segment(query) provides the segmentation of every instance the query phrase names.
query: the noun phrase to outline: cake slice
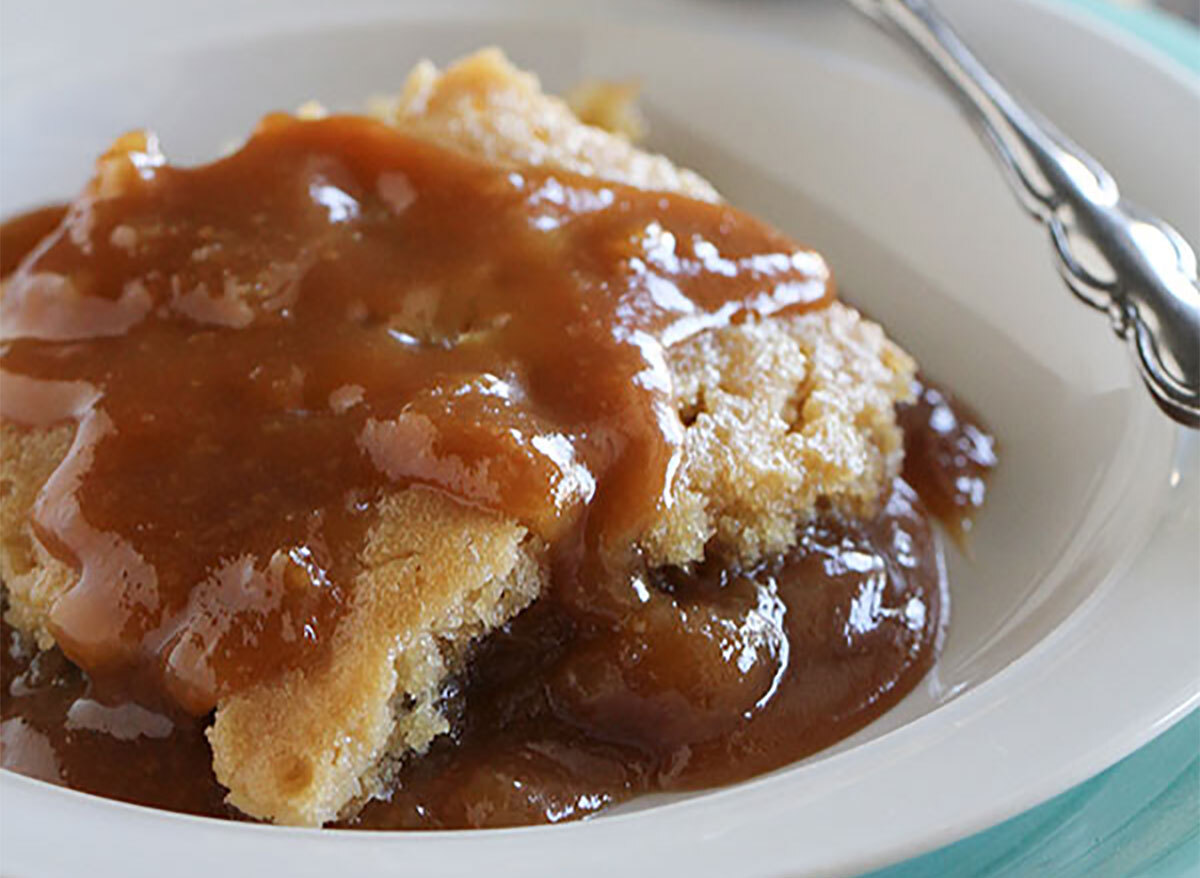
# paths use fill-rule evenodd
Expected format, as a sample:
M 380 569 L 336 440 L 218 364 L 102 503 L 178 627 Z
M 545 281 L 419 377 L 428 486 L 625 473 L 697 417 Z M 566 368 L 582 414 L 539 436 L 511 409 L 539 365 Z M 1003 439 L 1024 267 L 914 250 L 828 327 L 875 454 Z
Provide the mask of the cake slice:
M 472 645 L 516 616 L 549 587 L 551 567 L 548 544 L 525 523 L 425 487 L 408 487 L 382 499 L 359 560 L 361 568 L 324 661 L 281 672 L 219 700 L 209 734 L 217 779 L 229 790 L 228 802 L 252 818 L 313 827 L 352 815 L 366 800 L 382 791 L 396 765 L 418 756 L 451 727 L 442 706 L 444 683 L 461 669 Z M 915 365 L 879 328 L 846 306 L 835 302 L 799 315 L 750 320 L 695 334 L 666 351 L 681 450 L 669 497 L 637 541 L 648 567 L 687 567 L 714 556 L 747 565 L 791 547 L 799 524 L 828 509 L 853 517 L 871 514 L 900 469 L 903 445 L 893 406 L 908 396 Z M 496 165 L 558 169 L 612 182 L 716 203 L 718 193 L 702 178 L 613 134 L 578 122 L 565 103 L 542 92 L 536 78 L 511 66 L 497 50 L 484 50 L 440 72 L 426 61 L 415 68 L 397 100 L 376 103 L 372 111 L 402 132 Z M 78 575 L 49 552 L 31 526 L 31 512 L 70 450 L 73 430 L 60 424 L 5 423 L 0 461 L 0 571 L 9 595 L 8 621 L 48 649 L 55 644 L 51 612 Z M 5 394 L 19 396 L 20 384 L 8 381 Z

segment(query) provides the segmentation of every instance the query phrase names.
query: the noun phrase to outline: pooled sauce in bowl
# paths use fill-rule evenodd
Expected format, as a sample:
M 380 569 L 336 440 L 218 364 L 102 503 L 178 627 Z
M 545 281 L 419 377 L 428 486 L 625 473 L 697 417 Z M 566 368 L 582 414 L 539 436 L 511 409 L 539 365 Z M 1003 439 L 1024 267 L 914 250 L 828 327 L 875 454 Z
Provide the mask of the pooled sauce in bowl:
M 41 541 L 81 578 L 54 606 L 49 623 L 67 661 L 30 656 L 6 626 L 1 751 L 4 766 L 90 792 L 193 813 L 228 816 L 201 731 L 216 700 L 288 668 L 321 662 L 355 579 L 358 552 L 383 492 L 416 483 L 518 519 L 551 546 L 554 585 L 534 606 L 477 646 L 475 660 L 443 693 L 455 726 L 427 755 L 398 767 L 389 799 L 371 803 L 351 824 L 366 828 L 489 826 L 569 819 L 647 790 L 688 788 L 737 780 L 799 758 L 859 728 L 910 690 L 933 662 L 944 609 L 942 563 L 920 496 L 961 480 L 939 478 L 962 457 L 908 450 L 915 491 L 898 479 L 875 517 L 857 522 L 829 513 L 804 526 L 794 551 L 745 571 L 718 564 L 637 578 L 628 548 L 666 493 L 680 442 L 663 350 L 703 330 L 827 305 L 833 289 L 821 258 L 735 209 L 548 170 L 507 170 L 465 159 L 358 117 L 306 121 L 270 116 L 241 152 L 213 164 L 187 170 L 166 166 L 152 141 L 134 136 L 102 161 L 98 180 L 46 239 L 8 226 L 2 246 L 35 246 L 8 279 L 2 307 L 3 418 L 30 428 L 74 422 L 75 442 L 36 503 L 32 522 Z M 632 624 L 606 624 L 601 580 L 640 589 Z M 913 437 L 933 429 L 918 404 L 905 426 Z M 934 507 L 951 518 L 975 499 Z M 953 429 L 979 430 L 964 416 Z
M 482 660 L 473 662 L 457 694 L 464 705 L 455 731 L 398 774 L 390 799 L 371 802 L 349 825 L 371 829 L 503 826 L 577 818 L 640 793 L 701 788 L 738 781 L 802 758 L 850 734 L 891 707 L 925 675 L 935 658 L 945 600 L 940 554 L 919 501 L 905 482 L 898 480 L 882 512 L 867 522 L 831 518 L 806 526 L 794 551 L 748 571 L 717 569 L 656 581 L 637 628 L 621 631 L 580 631 L 571 608 L 544 598 L 481 646 Z

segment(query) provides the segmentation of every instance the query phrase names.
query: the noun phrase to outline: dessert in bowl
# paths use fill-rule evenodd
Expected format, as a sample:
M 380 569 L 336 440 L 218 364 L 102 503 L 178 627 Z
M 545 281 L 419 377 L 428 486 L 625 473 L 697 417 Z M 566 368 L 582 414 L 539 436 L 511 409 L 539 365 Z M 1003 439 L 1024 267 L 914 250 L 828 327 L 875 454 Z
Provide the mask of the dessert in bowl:
M 68 207 L 11 222 L 5 229 L 2 550 L 6 641 L 4 767 L 106 796 L 192 813 L 290 824 L 412 829 L 506 826 L 579 818 L 647 791 L 703 788 L 752 776 L 803 757 L 863 727 L 915 686 L 935 660 L 949 609 L 935 515 L 957 530 L 982 502 L 994 443 L 972 414 L 917 374 L 915 362 L 876 325 L 836 298 L 831 269 L 819 255 L 727 203 L 703 177 L 636 147 L 625 133 L 587 124 L 496 51 L 482 51 L 442 71 L 421 63 L 399 96 L 359 116 L 331 116 L 316 108 L 268 116 L 230 156 L 196 167 L 171 166 L 151 133 L 124 134 L 98 162 L 95 177 Z M 582 114 L 600 121 L 625 115 L 595 90 Z

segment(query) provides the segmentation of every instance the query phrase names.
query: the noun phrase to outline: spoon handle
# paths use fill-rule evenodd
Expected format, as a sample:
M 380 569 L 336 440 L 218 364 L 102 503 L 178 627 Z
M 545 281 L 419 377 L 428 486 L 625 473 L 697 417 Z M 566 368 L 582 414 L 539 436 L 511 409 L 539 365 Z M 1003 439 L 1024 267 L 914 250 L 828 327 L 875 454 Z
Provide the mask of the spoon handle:
M 975 57 L 928 0 L 850 0 L 862 12 L 903 35 L 942 75 L 969 115 L 976 121 L 1007 172 L 1006 176 L 1023 206 L 1048 228 L 1060 273 L 1068 286 L 1084 302 L 1109 314 L 1116 334 L 1129 342 L 1146 385 L 1163 412 L 1192 429 L 1200 427 L 1200 294 L 1195 253 L 1178 232 L 1159 219 L 1121 198 L 1115 180 L 1098 162 L 1009 94 Z

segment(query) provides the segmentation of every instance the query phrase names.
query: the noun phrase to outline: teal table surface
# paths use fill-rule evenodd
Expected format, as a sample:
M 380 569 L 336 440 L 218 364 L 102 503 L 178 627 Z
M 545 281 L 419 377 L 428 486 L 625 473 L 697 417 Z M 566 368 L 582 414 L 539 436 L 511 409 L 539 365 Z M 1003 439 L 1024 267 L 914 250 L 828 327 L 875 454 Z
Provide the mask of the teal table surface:
M 940 850 L 871 874 L 870 878 L 924 878 L 931 875 L 952 878 L 1014 878 L 1032 876 L 1055 878 L 1179 878 L 1200 876 L 1200 711 L 1196 711 L 1135 753 L 1085 783 L 1013 819 Z M 1062 0 L 1123 29 L 1169 56 L 1193 74 L 1200 77 L 1200 37 L 1195 28 L 1159 13 L 1106 0 Z
M 1200 714 L 1197 710 L 1126 759 L 1087 782 L 1005 823 L 919 858 L 872 874 L 869 878 L 924 878 L 930 876 L 953 878 L 1134 878 L 1177 878 L 1200 875 Z

